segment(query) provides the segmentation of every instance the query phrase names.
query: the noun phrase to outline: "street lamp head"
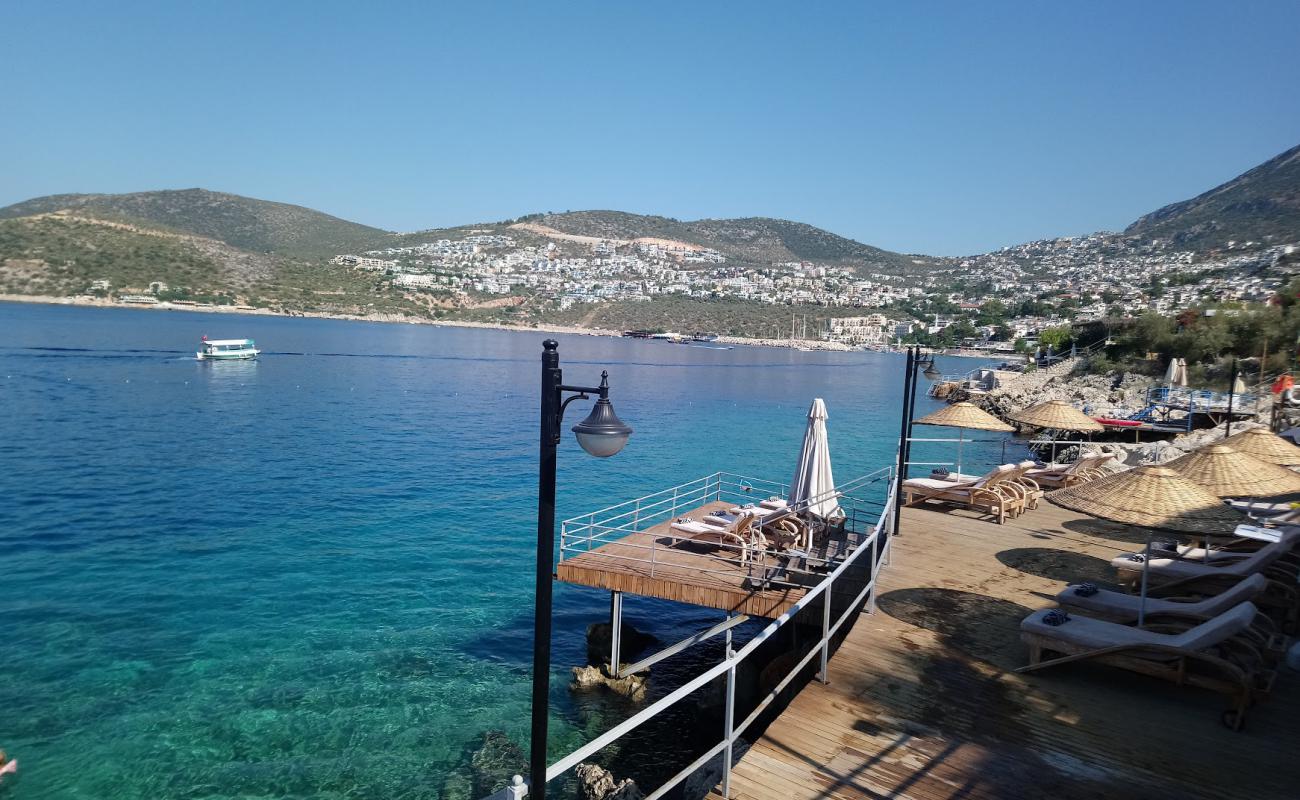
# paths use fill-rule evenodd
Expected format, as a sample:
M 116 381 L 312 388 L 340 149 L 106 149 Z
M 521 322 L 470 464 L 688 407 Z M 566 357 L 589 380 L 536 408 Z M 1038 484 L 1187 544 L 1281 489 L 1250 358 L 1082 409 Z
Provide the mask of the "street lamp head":
M 587 417 L 572 428 L 581 447 L 591 455 L 602 458 L 613 456 L 623 449 L 634 430 L 618 418 L 608 397 L 608 387 L 607 372 L 602 372 L 601 397 L 595 404 Z

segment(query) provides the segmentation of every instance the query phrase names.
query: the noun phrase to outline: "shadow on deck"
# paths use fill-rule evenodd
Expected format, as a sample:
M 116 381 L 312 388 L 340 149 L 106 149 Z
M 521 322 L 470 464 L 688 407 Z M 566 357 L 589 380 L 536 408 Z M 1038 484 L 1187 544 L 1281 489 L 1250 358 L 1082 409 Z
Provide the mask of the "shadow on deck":
M 1300 766 L 1293 755 L 1300 736 L 1300 679 L 1283 673 L 1272 696 L 1252 710 L 1245 730 L 1233 733 L 1220 723 L 1223 697 L 1096 665 L 1079 664 L 1025 676 L 1012 671 L 1028 662 L 1018 623 L 1072 580 L 1116 581 L 1108 560 L 1142 541 L 1131 529 L 1090 519 L 1046 503 L 1000 526 L 963 511 L 903 510 L 902 535 L 894 539 L 892 564 L 881 574 L 877 614 L 861 616 L 830 663 L 830 684 L 809 683 L 740 760 L 732 773 L 731 798 L 774 800 L 890 798 L 1250 798 L 1254 800 L 1300 797 Z

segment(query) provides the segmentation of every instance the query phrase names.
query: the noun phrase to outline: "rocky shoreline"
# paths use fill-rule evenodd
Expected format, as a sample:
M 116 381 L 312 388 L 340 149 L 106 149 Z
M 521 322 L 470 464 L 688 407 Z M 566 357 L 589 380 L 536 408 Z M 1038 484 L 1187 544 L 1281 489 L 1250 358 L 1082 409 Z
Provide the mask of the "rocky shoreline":
M 622 331 L 599 328 L 541 323 L 518 325 L 460 320 L 437 320 L 400 314 L 381 313 L 361 314 L 345 314 L 322 312 L 285 312 L 250 306 L 187 305 L 164 302 L 153 304 L 128 304 L 91 296 L 57 296 L 0 294 L 0 302 L 4 302 L 160 311 L 185 311 L 201 313 L 310 318 L 384 323 L 425 325 L 439 327 L 470 328 L 521 332 L 550 333 L 591 336 L 622 337 Z M 759 346 L 803 350 L 832 351 L 849 351 L 853 349 L 841 343 L 816 340 L 758 339 L 721 335 L 715 342 L 720 345 Z
M 1075 363 L 1066 363 L 1047 370 L 1010 376 L 997 387 L 985 392 L 953 385 L 943 396 L 951 403 L 967 401 L 1009 422 L 1009 414 L 1049 400 L 1062 400 L 1094 417 L 1127 418 L 1147 407 L 1147 391 L 1159 383 L 1151 377 L 1127 372 L 1116 372 L 1103 375 L 1079 374 L 1074 371 Z M 1076 457 L 1080 447 L 1095 452 L 1109 453 L 1115 457 L 1106 468 L 1110 471 L 1120 471 L 1139 466 L 1163 464 L 1224 437 L 1227 425 L 1221 424 L 1217 427 L 1193 430 L 1170 438 L 1144 441 L 1090 441 L 1081 445 L 1061 447 L 1057 452 L 1058 461 L 1069 461 Z M 1232 432 L 1239 432 L 1262 425 L 1260 421 L 1238 420 L 1232 424 Z

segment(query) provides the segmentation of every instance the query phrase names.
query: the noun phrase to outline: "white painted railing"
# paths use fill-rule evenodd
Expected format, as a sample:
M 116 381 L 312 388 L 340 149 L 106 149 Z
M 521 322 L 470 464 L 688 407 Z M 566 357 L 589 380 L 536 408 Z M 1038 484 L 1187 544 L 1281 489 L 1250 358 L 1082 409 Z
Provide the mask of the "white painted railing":
M 733 744 L 744 734 L 814 658 L 819 658 L 819 680 L 827 682 L 831 640 L 865 603 L 868 611 L 874 611 L 876 580 L 882 566 L 887 564 L 896 498 L 893 468 L 884 468 L 840 487 L 836 496 L 846 514 L 845 529 L 863 537 L 835 562 L 834 570 L 825 575 L 785 612 L 768 624 L 738 650 L 731 649 L 730 635 L 723 660 L 547 768 L 546 781 L 553 781 L 721 676 L 726 677 L 725 716 L 721 740 L 646 796 L 646 800 L 657 800 L 715 757 L 722 754 L 722 794 L 729 797 Z M 807 652 L 737 725 L 735 718 L 736 668 L 801 612 L 823 599 L 820 637 L 816 645 Z M 640 516 L 652 503 L 656 513 L 671 516 L 691 502 L 695 508 L 707 499 L 732 490 L 728 486 L 750 486 L 742 494 L 750 496 L 757 487 L 750 479 L 719 473 L 641 498 L 645 503 L 630 501 L 566 521 L 565 525 L 575 525 L 569 547 L 610 540 L 605 536 L 625 535 L 636 528 L 630 524 L 612 525 L 630 514 L 644 529 L 646 520 Z M 869 577 L 861 589 L 838 616 L 832 619 L 832 589 L 851 570 L 856 585 L 865 569 Z M 869 490 L 888 486 L 884 502 L 866 496 Z M 869 530 L 861 529 L 872 519 Z

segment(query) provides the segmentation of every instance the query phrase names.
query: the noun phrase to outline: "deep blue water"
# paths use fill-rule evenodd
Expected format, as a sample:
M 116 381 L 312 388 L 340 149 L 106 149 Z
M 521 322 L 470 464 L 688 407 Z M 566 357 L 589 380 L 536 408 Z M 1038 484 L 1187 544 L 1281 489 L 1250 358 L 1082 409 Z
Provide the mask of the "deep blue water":
M 0 612 L 4 654 L 0 685 L 0 746 L 19 759 L 21 774 L 0 787 L 3 798 L 435 798 L 469 742 L 496 728 L 527 744 L 540 334 L 271 317 L 0 304 Z M 612 460 L 589 459 L 568 436 L 560 453 L 560 519 L 720 469 L 787 482 L 802 438 L 806 408 L 815 396 L 827 400 L 834 469 L 841 480 L 887 464 L 897 443 L 903 358 L 875 353 L 810 353 L 764 348 L 711 349 L 607 338 L 560 336 L 566 382 L 591 382 L 607 367 L 617 412 L 637 429 L 627 449 Z M 567 751 L 606 723 L 569 697 L 567 667 L 583 662 L 583 631 L 607 613 L 607 594 L 557 585 L 552 750 Z M 630 620 L 666 640 L 718 619 L 717 612 L 634 598 L 626 604 Z M 255 338 L 266 353 L 255 363 L 196 362 L 192 351 L 202 335 Z M 996 446 L 966 445 L 967 465 L 983 466 L 1000 452 Z M 966 370 L 974 362 L 952 359 L 943 371 Z M 586 403 L 574 404 L 569 423 L 586 414 Z

